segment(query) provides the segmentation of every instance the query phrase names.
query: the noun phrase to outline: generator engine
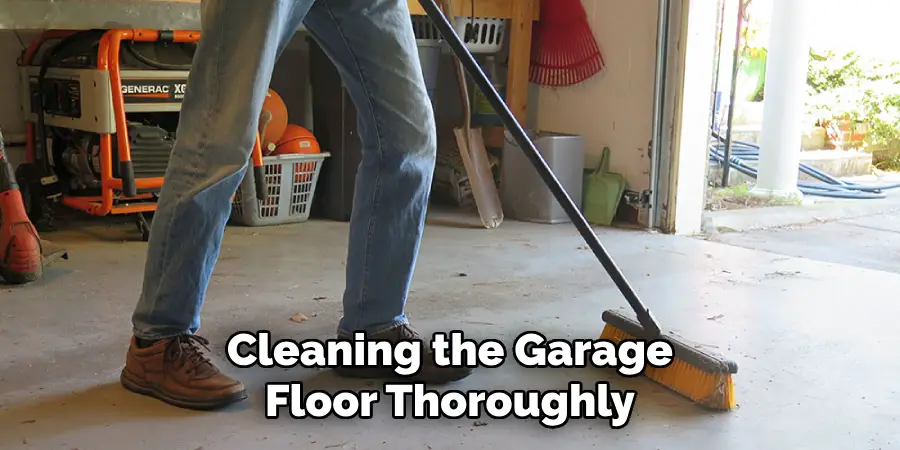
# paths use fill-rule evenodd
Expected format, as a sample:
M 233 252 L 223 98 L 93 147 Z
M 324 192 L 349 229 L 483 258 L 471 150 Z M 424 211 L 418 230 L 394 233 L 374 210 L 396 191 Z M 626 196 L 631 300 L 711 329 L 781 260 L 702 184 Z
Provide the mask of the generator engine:
M 58 168 L 60 167 L 70 176 L 62 178 L 66 184 L 69 191 L 79 191 L 99 189 L 102 185 L 100 175 L 100 156 L 99 137 L 94 134 L 76 131 L 72 133 L 72 141 L 66 143 L 58 164 L 53 165 Z
M 65 184 L 68 192 L 80 192 L 91 193 L 101 188 L 100 136 L 95 133 L 55 128 L 54 133 L 58 138 L 53 147 L 53 165 L 59 177 Z M 175 139 L 174 132 L 152 123 L 148 124 L 133 121 L 128 123 L 129 142 L 136 178 L 151 178 L 164 176 Z M 113 139 L 112 172 L 114 177 L 120 177 L 119 168 L 118 145 Z

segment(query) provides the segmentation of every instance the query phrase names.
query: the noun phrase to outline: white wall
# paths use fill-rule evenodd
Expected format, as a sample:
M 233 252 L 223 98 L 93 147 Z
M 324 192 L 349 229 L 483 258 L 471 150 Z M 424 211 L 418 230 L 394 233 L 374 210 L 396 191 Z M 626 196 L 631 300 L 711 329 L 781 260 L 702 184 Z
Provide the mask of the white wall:
M 596 166 L 603 147 L 608 145 L 612 156 L 610 170 L 623 174 L 633 190 L 648 190 L 650 165 L 647 152 L 652 133 L 653 95 L 653 83 L 655 67 L 657 0 L 582 0 L 592 29 L 607 66 L 604 72 L 578 86 L 556 89 L 541 87 L 538 108 L 538 127 L 545 130 L 580 134 L 585 137 L 587 146 L 586 167 Z

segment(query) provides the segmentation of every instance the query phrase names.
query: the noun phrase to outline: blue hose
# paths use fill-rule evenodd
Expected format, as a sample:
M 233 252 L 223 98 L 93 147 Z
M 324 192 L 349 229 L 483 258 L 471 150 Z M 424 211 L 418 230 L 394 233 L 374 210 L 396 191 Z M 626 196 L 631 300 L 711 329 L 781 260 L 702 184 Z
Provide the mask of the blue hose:
M 878 199 L 887 197 L 883 191 L 900 187 L 900 183 L 887 185 L 865 185 L 838 179 L 811 166 L 800 163 L 799 171 L 822 182 L 798 181 L 798 188 L 803 194 L 835 198 L 858 199 Z M 758 170 L 746 164 L 745 161 L 758 161 L 760 150 L 758 145 L 742 141 L 733 141 L 729 166 L 742 173 L 755 179 L 758 177 Z M 725 160 L 725 146 L 722 142 L 722 137 L 717 133 L 711 132 L 715 142 L 710 147 L 710 160 L 723 164 Z

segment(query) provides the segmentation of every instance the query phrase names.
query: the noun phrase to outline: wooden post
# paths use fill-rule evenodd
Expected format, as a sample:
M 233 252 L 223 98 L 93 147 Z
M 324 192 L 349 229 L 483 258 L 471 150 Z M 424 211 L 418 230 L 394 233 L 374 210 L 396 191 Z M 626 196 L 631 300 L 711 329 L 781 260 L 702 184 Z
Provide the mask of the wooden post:
M 531 48 L 535 6 L 536 0 L 514 0 L 511 6 L 509 62 L 506 92 L 506 100 L 512 112 L 523 126 L 527 117 L 527 111 L 529 80 Z

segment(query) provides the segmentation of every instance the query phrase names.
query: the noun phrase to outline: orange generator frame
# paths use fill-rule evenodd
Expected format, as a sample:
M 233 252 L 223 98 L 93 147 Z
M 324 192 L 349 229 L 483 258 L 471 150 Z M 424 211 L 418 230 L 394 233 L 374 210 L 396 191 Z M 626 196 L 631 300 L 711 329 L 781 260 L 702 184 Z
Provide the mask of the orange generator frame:
M 119 215 L 135 215 L 145 241 L 149 235 L 149 227 L 143 215 L 156 211 L 156 199 L 163 184 L 164 177 L 135 177 L 123 89 L 123 81 L 120 59 L 123 42 L 149 42 L 196 43 L 202 34 L 197 31 L 167 31 L 136 29 L 115 29 L 111 30 L 90 30 L 99 36 L 95 69 L 90 70 L 94 88 L 99 77 L 100 83 L 108 83 L 112 107 L 112 132 L 99 133 L 99 195 L 76 195 L 62 188 L 48 195 L 65 206 L 96 216 Z M 35 83 L 35 72 L 40 65 L 35 63 L 35 58 L 48 41 L 63 40 L 84 32 L 69 30 L 50 30 L 44 32 L 27 47 L 22 56 L 20 64 L 23 68 L 23 87 L 29 90 Z M 38 165 L 46 156 L 46 145 L 36 145 L 41 135 L 37 130 L 39 123 L 32 119 L 26 122 L 27 163 Z M 251 159 L 255 172 L 257 198 L 265 199 L 266 189 L 259 133 L 251 153 Z M 79 90 L 77 112 L 55 115 L 56 121 L 51 126 L 66 128 L 65 120 L 82 120 L 80 108 L 89 102 Z M 49 69 L 67 73 L 53 75 L 55 79 L 68 79 L 70 83 L 84 85 L 84 74 L 78 75 L 76 70 L 53 67 Z M 48 165 L 46 170 L 38 176 L 44 183 L 60 181 Z M 113 163 L 114 150 L 119 162 L 119 177 L 114 176 Z M 26 92 L 26 104 L 34 103 L 34 93 Z M 47 67 L 42 67 L 38 83 L 49 73 Z M 30 112 L 37 114 L 33 104 Z M 37 89 L 42 90 L 45 86 L 38 84 Z M 94 122 L 103 121 L 94 116 Z M 113 144 L 114 134 L 117 146 Z

